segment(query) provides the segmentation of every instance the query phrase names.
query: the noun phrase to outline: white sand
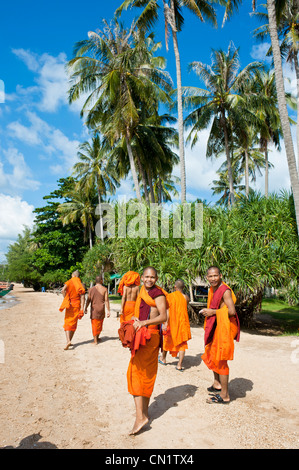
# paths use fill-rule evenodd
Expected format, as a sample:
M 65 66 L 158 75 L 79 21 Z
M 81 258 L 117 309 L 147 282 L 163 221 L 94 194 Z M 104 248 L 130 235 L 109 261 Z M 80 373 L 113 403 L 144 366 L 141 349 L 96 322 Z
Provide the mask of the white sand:
M 65 338 L 63 327 L 64 314 L 58 311 L 63 296 L 50 293 L 41 293 L 15 285 L 14 295 L 21 301 L 17 305 L 0 311 L 0 369 L 1 373 L 0 394 L 0 447 L 19 448 L 100 449 L 299 449 L 298 415 L 299 407 L 298 378 L 299 364 L 299 337 L 286 337 L 264 336 L 241 332 L 241 341 L 236 344 L 234 361 L 230 362 L 230 387 L 231 403 L 227 405 L 206 404 L 207 388 L 212 382 L 212 374 L 201 360 L 203 349 L 203 329 L 199 327 L 192 328 L 192 338 L 184 361 L 185 371 L 180 373 L 174 368 L 178 360 L 168 356 L 168 366 L 159 365 L 158 374 L 149 410 L 151 421 L 137 436 L 128 436 L 134 421 L 134 408 L 133 399 L 127 392 L 126 374 L 130 352 L 122 346 L 118 338 L 119 321 L 116 315 L 120 305 L 112 304 L 112 316 L 104 321 L 101 344 L 93 345 L 89 315 L 83 316 L 73 340 L 74 348 L 64 352 Z

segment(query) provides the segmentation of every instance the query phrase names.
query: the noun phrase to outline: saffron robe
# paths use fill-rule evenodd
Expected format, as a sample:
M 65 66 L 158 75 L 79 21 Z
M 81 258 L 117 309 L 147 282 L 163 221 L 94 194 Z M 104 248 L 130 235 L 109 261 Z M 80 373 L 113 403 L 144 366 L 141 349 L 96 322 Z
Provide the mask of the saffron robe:
M 101 320 L 97 319 L 91 319 L 92 335 L 95 336 L 99 336 L 102 331 L 103 327 L 103 323 L 104 319 Z
M 129 272 L 125 273 L 121 280 L 119 284 L 118 291 L 122 296 L 123 294 L 123 287 L 125 286 L 129 286 L 134 285 L 139 286 L 140 284 L 140 276 L 137 272 L 131 271 L 127 271 Z
M 65 331 L 76 331 L 78 319 L 81 319 L 83 316 L 83 312 L 81 309 L 81 295 L 85 295 L 85 290 L 82 284 L 80 279 L 77 277 L 73 277 L 64 284 L 67 286 L 66 294 L 59 309 L 61 311 L 65 310 L 65 314 L 64 325 L 63 327 Z
M 140 284 L 140 276 L 137 272 L 131 271 L 127 271 L 129 272 L 125 273 L 121 280 L 119 284 L 118 291 L 122 296 L 123 294 L 124 286 L 128 287 L 134 285 L 139 286 Z M 125 321 L 130 321 L 133 315 L 134 315 L 135 305 L 135 301 L 126 301 L 124 306 L 123 313 L 120 317 L 120 323 L 124 322 Z
M 183 351 L 188 349 L 187 341 L 191 339 L 191 333 L 188 312 L 188 308 L 186 299 L 182 293 L 178 291 L 172 293 L 167 295 L 167 300 L 169 304 L 169 318 L 167 330 L 163 340 L 163 347 L 164 351 L 169 351 L 172 356 L 176 357 L 179 351 Z
M 239 342 L 240 330 L 239 321 L 237 315 L 233 316 L 228 316 L 228 307 L 225 305 L 219 309 L 224 292 L 228 289 L 231 290 L 232 298 L 234 303 L 237 301 L 234 293 L 224 282 L 222 285 L 218 288 L 214 295 L 212 286 L 209 290 L 207 307 L 210 308 L 216 309 L 216 315 L 206 318 L 204 323 L 205 335 L 205 353 L 201 356 L 208 368 L 221 375 L 229 375 L 229 368 L 227 362 L 229 360 L 233 360 L 234 350 L 234 338 Z
M 126 322 L 131 320 L 134 314 L 136 301 L 126 301 L 124 305 L 123 312 L 124 313 L 120 315 L 120 323 Z
M 150 338 L 143 343 L 139 344 L 139 348 L 132 354 L 127 372 L 127 380 L 129 393 L 134 396 L 143 396 L 149 398 L 152 394 L 157 374 L 158 366 L 158 357 L 160 345 L 160 330 L 158 325 L 150 325 L 146 328 L 150 334 Z M 166 296 L 168 294 L 157 286 L 155 286 L 147 292 L 144 286 L 142 287 L 136 301 L 134 316 L 142 321 L 143 320 L 147 319 L 150 313 L 150 307 L 156 307 L 155 298 L 162 295 Z

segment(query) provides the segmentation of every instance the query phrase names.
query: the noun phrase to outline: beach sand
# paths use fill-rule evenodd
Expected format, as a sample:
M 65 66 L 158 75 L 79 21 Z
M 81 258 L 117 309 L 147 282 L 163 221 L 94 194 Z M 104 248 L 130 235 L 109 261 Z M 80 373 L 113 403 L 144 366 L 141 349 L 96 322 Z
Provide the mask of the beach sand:
M 207 388 L 212 382 L 212 374 L 201 360 L 203 349 L 203 328 L 198 326 L 192 327 L 192 335 L 184 362 L 185 370 L 181 373 L 174 368 L 178 360 L 167 355 L 168 365 L 159 365 L 158 374 L 149 410 L 151 420 L 137 436 L 128 436 L 134 421 L 134 403 L 127 391 L 126 374 L 130 353 L 128 349 L 123 348 L 118 338 L 119 320 L 116 315 L 120 305 L 111 304 L 111 317 L 105 319 L 100 343 L 95 346 L 92 338 L 89 314 L 80 320 L 73 341 L 74 347 L 65 352 L 65 334 L 63 328 L 64 313 L 58 311 L 63 296 L 52 293 L 40 293 L 16 284 L 13 294 L 20 302 L 10 308 L 0 310 L 0 369 L 1 373 L 0 392 L 0 448 L 91 449 L 299 449 L 298 419 L 299 411 L 298 373 L 299 369 L 299 338 L 292 336 L 278 337 L 241 332 L 240 343 L 236 343 L 234 361 L 230 362 L 230 389 L 231 401 L 229 405 L 207 404 Z

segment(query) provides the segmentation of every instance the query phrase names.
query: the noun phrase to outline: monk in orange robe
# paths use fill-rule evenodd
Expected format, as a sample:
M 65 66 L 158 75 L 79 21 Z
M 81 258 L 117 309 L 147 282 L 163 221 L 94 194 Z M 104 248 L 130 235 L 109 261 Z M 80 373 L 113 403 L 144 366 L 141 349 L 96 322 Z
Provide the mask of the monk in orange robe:
M 64 328 L 66 336 L 66 341 L 67 341 L 65 349 L 66 351 L 72 345 L 71 341 L 76 330 L 77 326 L 78 319 L 81 319 L 83 316 L 83 312 L 85 301 L 85 290 L 83 286 L 79 277 L 79 271 L 75 270 L 72 274 L 71 279 L 66 282 L 62 290 L 62 293 L 64 297 L 63 301 L 59 309 L 61 311 L 65 310 Z
M 166 357 L 168 350 L 173 357 L 179 356 L 179 360 L 176 369 L 180 371 L 184 371 L 182 365 L 186 349 L 188 349 L 187 341 L 191 339 L 191 334 L 188 310 L 189 297 L 183 293 L 184 287 L 184 282 L 179 279 L 174 284 L 175 291 L 167 295 L 167 300 L 169 304 L 169 308 L 167 317 L 167 321 L 163 326 L 163 352 L 159 362 L 165 364 L 166 364 Z
M 238 317 L 235 308 L 236 297 L 230 287 L 222 281 L 222 276 L 219 268 L 213 266 L 208 269 L 207 274 L 207 279 L 210 284 L 207 307 L 200 311 L 205 317 L 204 329 L 205 331 L 205 351 L 202 358 L 208 368 L 212 370 L 214 375 L 214 381 L 212 386 L 207 389 L 209 391 L 216 394 L 207 401 L 209 403 L 230 403 L 230 398 L 228 390 L 229 372 L 227 361 L 233 359 L 234 353 L 234 338 L 239 342 L 240 328 Z
M 166 292 L 155 284 L 158 278 L 156 268 L 148 267 L 143 272 L 142 279 L 143 285 L 136 301 L 135 310 L 133 319 L 134 321 L 133 325 L 136 331 L 143 327 L 147 327 L 150 334 L 150 338 L 146 340 L 146 344 L 140 345 L 131 357 L 127 373 L 128 392 L 133 396 L 136 410 L 136 419 L 130 434 L 136 434 L 149 422 L 148 411 L 149 403 L 153 390 L 156 378 L 158 367 L 158 356 L 161 345 L 161 338 L 159 326 L 167 320 L 167 313 Z
M 95 346 L 100 342 L 99 337 L 101 333 L 103 328 L 103 324 L 106 313 L 108 318 L 110 315 L 110 306 L 108 293 L 108 289 L 102 285 L 103 281 L 101 276 L 96 276 L 95 282 L 95 286 L 91 287 L 88 292 L 88 295 L 85 307 L 85 313 L 87 313 L 87 309 L 90 304 L 90 315 L 92 331 Z
M 118 292 L 122 295 L 121 309 L 120 314 L 120 323 L 126 321 L 130 321 L 134 314 L 136 300 L 139 293 L 140 276 L 137 272 L 131 271 L 127 271 L 122 278 L 119 284 Z

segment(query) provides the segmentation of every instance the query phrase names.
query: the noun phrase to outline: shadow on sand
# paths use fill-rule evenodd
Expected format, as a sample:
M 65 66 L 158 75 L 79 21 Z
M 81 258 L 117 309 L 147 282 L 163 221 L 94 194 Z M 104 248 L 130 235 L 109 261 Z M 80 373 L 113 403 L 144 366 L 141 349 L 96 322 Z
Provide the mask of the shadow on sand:
M 0 449 L 57 449 L 56 445 L 46 441 L 44 442 L 38 442 L 42 437 L 38 432 L 37 434 L 33 434 L 24 438 L 20 441 L 19 445 L 15 447 L 11 446 L 0 447 L 2 448 Z

